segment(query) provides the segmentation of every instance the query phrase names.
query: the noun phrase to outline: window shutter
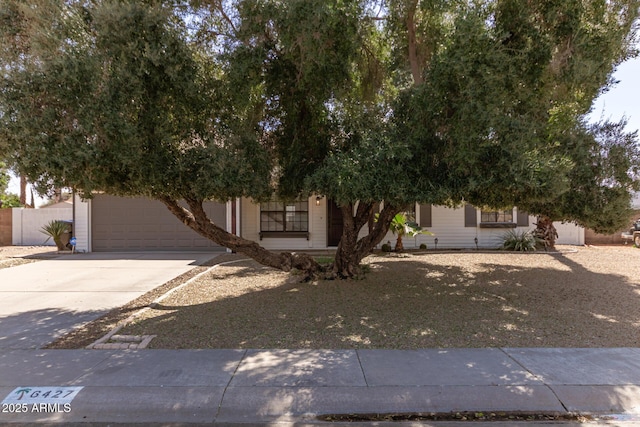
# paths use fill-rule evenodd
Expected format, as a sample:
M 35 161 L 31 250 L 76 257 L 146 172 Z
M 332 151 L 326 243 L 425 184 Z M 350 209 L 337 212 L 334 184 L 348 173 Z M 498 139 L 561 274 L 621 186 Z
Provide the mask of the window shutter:
M 422 227 L 432 227 L 432 205 L 430 204 L 421 204 L 420 207 L 420 212 L 419 225 Z
M 525 227 L 529 226 L 529 216 L 528 212 L 522 211 L 519 208 L 517 211 L 517 226 L 521 226 Z
M 475 207 L 469 204 L 466 204 L 464 208 L 465 223 L 465 227 L 477 227 L 477 216 Z

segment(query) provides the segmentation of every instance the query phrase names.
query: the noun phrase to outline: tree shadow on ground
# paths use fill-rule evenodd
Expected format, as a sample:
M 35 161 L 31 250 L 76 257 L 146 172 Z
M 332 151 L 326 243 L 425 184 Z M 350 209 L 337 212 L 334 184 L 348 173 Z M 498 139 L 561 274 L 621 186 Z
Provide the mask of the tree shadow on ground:
M 127 328 L 127 333 L 159 335 L 150 346 L 157 348 L 391 348 L 403 349 L 445 347 L 637 347 L 640 343 L 640 285 L 623 275 L 593 272 L 570 259 L 563 260 L 553 255 L 536 255 L 537 259 L 526 267 L 503 256 L 482 262 L 454 265 L 442 264 L 436 254 L 395 261 L 376 258 L 371 265 L 371 271 L 364 280 L 334 281 L 301 284 L 286 274 L 271 272 L 257 285 L 260 274 L 251 273 L 252 264 L 238 275 L 218 272 L 220 278 L 194 284 L 191 292 L 200 293 L 189 302 L 174 305 L 169 298 L 150 316 Z M 247 289 L 221 298 L 206 298 L 213 288 L 227 286 Z
M 56 339 L 93 320 L 106 312 L 104 311 L 72 311 L 51 308 L 6 315 L 0 315 L 0 349 L 36 349 L 43 348 Z

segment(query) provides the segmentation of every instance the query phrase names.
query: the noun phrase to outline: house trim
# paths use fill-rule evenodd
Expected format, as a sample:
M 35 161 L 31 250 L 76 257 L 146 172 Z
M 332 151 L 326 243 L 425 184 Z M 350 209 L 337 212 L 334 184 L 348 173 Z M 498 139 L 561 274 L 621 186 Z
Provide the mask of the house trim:
M 492 228 L 499 229 L 516 228 L 518 224 L 511 222 L 481 222 L 478 224 L 479 228 Z
M 310 234 L 309 232 L 283 231 L 263 231 L 259 232 L 260 241 L 264 238 L 306 238 L 306 240 L 309 240 Z

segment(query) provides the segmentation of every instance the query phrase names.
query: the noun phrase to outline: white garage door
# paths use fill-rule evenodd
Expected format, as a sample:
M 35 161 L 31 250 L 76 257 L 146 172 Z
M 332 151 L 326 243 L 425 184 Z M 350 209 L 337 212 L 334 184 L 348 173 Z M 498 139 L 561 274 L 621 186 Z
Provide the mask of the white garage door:
M 127 198 L 104 195 L 96 195 L 92 201 L 92 251 L 139 251 L 143 250 L 194 251 L 223 250 L 224 248 L 199 235 L 184 225 L 173 215 L 169 212 L 165 205 L 158 201 L 140 198 Z M 226 221 L 226 205 L 218 203 L 211 202 L 205 204 L 205 209 L 211 219 L 218 225 L 225 227 Z

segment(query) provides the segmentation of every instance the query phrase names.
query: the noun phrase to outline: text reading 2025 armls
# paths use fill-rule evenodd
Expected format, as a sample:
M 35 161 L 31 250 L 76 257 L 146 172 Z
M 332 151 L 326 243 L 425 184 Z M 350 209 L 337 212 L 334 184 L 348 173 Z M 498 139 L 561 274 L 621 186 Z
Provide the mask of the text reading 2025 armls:
M 28 404 L 24 403 L 20 404 L 8 403 L 2 403 L 1 413 L 27 413 L 31 412 L 40 413 L 67 413 L 71 412 L 71 403 L 66 403 L 62 404 L 56 403 L 40 403 Z

